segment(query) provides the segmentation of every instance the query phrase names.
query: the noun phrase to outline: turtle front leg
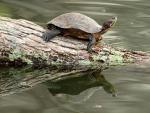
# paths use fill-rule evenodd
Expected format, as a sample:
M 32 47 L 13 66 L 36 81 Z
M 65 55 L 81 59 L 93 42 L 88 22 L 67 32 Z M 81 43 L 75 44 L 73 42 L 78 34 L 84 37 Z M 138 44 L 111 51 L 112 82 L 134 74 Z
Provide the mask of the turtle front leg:
M 101 46 L 100 41 L 102 40 L 102 36 L 101 36 L 97 38 L 96 37 L 96 41 L 93 48 L 92 48 L 94 52 L 98 53 L 101 49 L 102 48 L 102 44 Z
M 62 32 L 58 29 L 55 29 L 49 30 L 50 29 L 46 30 L 44 34 L 42 35 L 42 39 L 47 42 L 51 39 L 60 34 Z
M 91 34 L 90 34 L 86 37 L 90 40 L 89 41 L 87 45 L 87 50 L 90 54 L 92 51 L 92 47 L 95 43 L 96 42 L 95 37 Z
M 96 39 L 95 46 L 100 46 L 100 41 L 102 40 L 102 36 L 101 36 L 97 38 Z
M 94 47 L 99 48 L 103 47 L 102 46 L 101 44 L 102 36 L 98 37 L 100 38 L 96 38 L 96 41 Z

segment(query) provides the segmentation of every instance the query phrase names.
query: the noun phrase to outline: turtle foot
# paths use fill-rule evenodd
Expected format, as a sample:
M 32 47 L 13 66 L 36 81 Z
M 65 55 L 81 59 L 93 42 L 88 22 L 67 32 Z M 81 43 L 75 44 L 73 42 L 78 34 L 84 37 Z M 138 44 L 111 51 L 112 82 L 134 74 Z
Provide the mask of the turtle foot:
M 46 30 L 42 36 L 42 39 L 46 42 L 48 42 L 53 38 L 59 34 L 60 34 L 60 30 L 55 29 L 53 30 Z
M 93 47 L 92 50 L 92 52 L 99 53 L 100 52 L 102 47 Z

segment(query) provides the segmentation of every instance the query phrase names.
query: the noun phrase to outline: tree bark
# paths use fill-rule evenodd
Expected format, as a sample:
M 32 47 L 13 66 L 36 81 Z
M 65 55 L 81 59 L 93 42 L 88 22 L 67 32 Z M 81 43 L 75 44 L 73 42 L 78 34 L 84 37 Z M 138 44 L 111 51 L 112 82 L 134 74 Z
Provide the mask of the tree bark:
M 112 65 L 121 65 L 131 63 L 137 63 L 142 61 L 149 60 L 150 56 L 148 53 L 137 51 L 130 51 L 122 49 L 117 49 L 112 47 L 105 44 L 101 45 L 101 50 L 96 53 L 93 52 L 90 54 L 86 51 L 87 41 L 76 39 L 75 38 L 58 36 L 54 38 L 49 42 L 44 42 L 41 37 L 45 29 L 42 27 L 32 22 L 26 20 L 20 19 L 13 19 L 6 17 L 0 17 L 0 66 L 13 67 L 7 70 L 1 69 L 0 78 L 0 96 L 9 94 L 27 89 L 33 86 L 46 80 L 51 80 L 55 78 L 60 78 L 67 75 L 71 75 L 71 74 L 89 70 L 103 70 Z M 19 71 L 14 67 L 20 67 Z M 39 70 L 31 70 L 36 67 Z M 47 66 L 49 72 L 45 71 Z

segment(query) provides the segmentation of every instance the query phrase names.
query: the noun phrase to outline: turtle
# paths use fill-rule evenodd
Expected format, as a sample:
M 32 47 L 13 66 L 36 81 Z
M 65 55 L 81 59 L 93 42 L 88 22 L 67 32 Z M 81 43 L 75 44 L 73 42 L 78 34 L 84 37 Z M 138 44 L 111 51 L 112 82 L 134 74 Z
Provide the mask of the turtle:
M 102 26 L 98 24 L 95 20 L 83 14 L 75 12 L 71 12 L 69 13 L 65 13 L 58 16 L 51 20 L 47 23 L 47 30 L 43 33 L 42 38 L 45 42 L 48 42 L 53 38 L 58 35 L 60 35 L 65 36 L 63 37 L 69 36 L 81 39 L 88 40 L 87 49 L 88 52 L 91 52 L 92 50 L 93 45 L 97 45 L 98 44 L 101 39 L 102 41 L 102 35 L 108 31 L 116 22 L 117 21 L 117 17 L 112 17 L 103 23 Z

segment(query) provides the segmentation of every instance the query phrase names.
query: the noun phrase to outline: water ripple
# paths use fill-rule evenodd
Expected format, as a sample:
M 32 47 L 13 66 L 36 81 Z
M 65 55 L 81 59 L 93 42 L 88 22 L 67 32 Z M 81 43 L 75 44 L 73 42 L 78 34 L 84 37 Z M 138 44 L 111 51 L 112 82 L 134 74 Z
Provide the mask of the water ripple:
M 87 2 L 83 1 L 85 2 L 81 1 L 73 1 L 75 2 L 71 1 L 66 1 L 68 2 L 64 2 L 62 3 L 73 4 L 79 4 L 88 5 L 86 4 L 93 5 L 100 5 L 113 6 L 127 6 L 125 5 L 124 5 L 116 3 L 112 3 L 108 2 L 110 3 L 106 2 L 92 2 L 94 1 L 90 2 L 86 1 Z

